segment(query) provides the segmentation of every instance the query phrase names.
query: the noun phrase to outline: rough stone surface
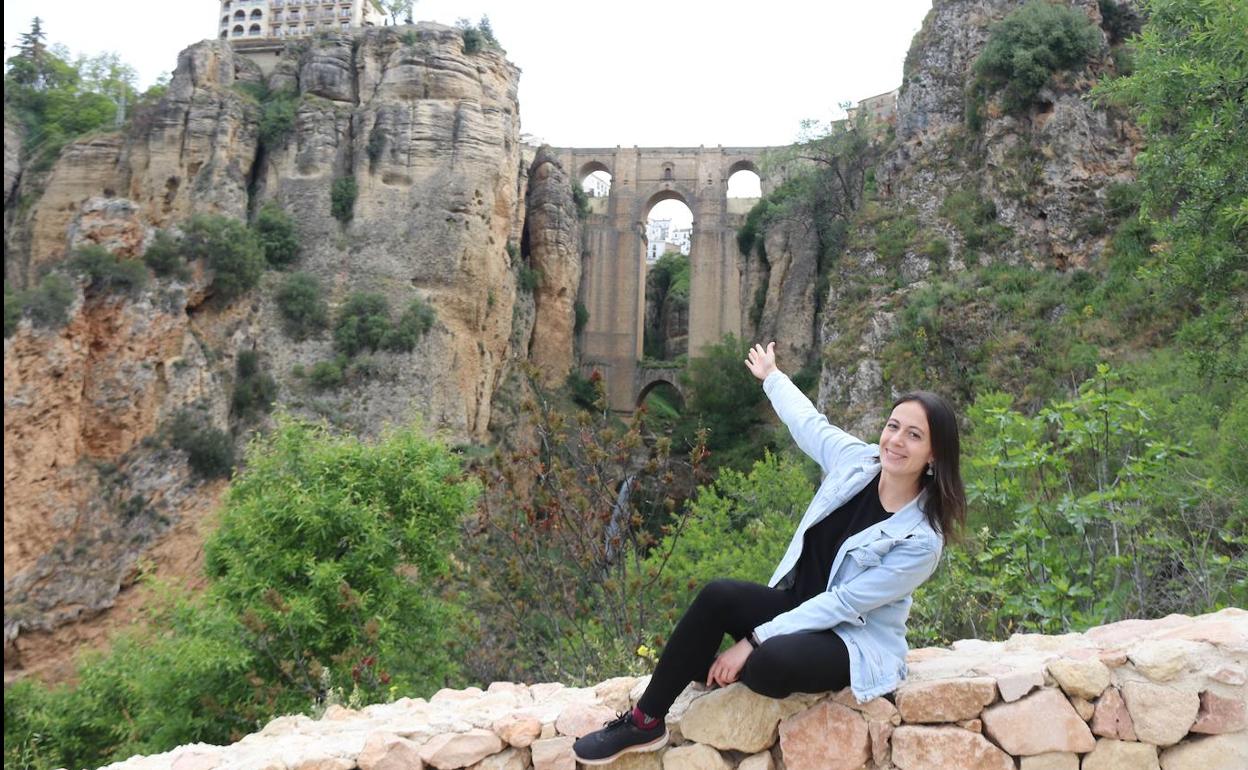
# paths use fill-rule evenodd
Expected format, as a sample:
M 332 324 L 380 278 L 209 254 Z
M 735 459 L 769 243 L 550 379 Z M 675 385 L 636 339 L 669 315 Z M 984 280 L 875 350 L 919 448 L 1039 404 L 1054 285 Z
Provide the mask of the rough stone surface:
M 1189 730 L 1194 733 L 1217 734 L 1248 730 L 1248 707 L 1242 698 L 1226 697 L 1207 690 L 1200 693 L 1200 704 L 1196 721 Z
M 576 703 L 567 706 L 562 712 L 556 721 L 555 726 L 559 734 L 578 738 L 600 729 L 616 716 L 616 711 L 608 706 Z
M 420 754 L 420 745 L 392 733 L 378 732 L 370 735 L 357 760 L 358 770 L 421 770 L 423 764 Z
M 420 755 L 423 762 L 441 770 L 454 770 L 472 765 L 491 755 L 501 751 L 504 745 L 499 737 L 492 732 L 479 729 L 474 729 L 464 733 L 443 735 L 433 738 L 421 748 Z
M 539 274 L 534 293 L 536 312 L 535 326 L 543 332 L 533 337 L 529 352 L 530 359 L 540 372 L 545 384 L 553 386 L 562 385 L 573 365 L 574 308 L 581 276 L 581 232 L 579 215 L 571 192 L 574 181 L 547 147 L 538 151 L 529 171 L 525 229 L 532 266 Z
M 1083 757 L 1082 770 L 1159 770 L 1157 748 L 1150 744 L 1101 738 L 1096 743 L 1094 749 Z
M 1127 682 L 1121 688 L 1123 697 L 1132 720 L 1133 727 L 1140 741 L 1160 746 L 1167 746 L 1176 743 L 1185 736 L 1196 719 L 1200 703 L 1198 694 L 1194 692 L 1185 692 L 1146 682 Z
M 1204 737 L 1197 737 L 1166 749 L 1161 752 L 1160 760 L 1161 770 L 1242 770 L 1248 766 L 1248 731 L 1230 734 Z
M 531 757 L 534 770 L 575 770 L 576 765 L 575 756 L 572 749 L 575 739 L 568 737 L 557 737 L 535 741 L 531 747 Z
M 1110 682 L 1110 671 L 1099 659 L 1073 660 L 1069 658 L 1061 658 L 1050 663 L 1047 669 L 1065 693 L 1069 696 L 1076 696 L 1090 701 L 1098 698 Z
M 511 746 L 520 748 L 530 746 L 542 734 L 542 721 L 524 714 L 512 714 L 495 721 L 491 728 L 502 740 Z
M 867 723 L 858 713 L 837 703 L 825 701 L 785 719 L 779 724 L 779 742 L 785 770 L 855 770 L 872 757 L 872 748 Z
M 768 751 L 752 755 L 742 759 L 736 770 L 775 770 L 775 761 L 770 751 Z
M 1078 754 L 1067 752 L 1051 752 L 1043 754 L 1021 757 L 1019 770 L 1080 770 L 1080 758 Z
M 677 747 L 667 750 L 663 755 L 663 770 L 730 770 L 731 766 L 719 751 L 706 744 L 696 743 Z
M 799 696 L 778 700 L 756 694 L 743 684 L 735 683 L 725 688 L 714 690 L 694 700 L 680 721 L 681 735 L 686 739 L 725 750 L 729 749 L 753 753 L 767 748 L 775 742 L 779 722 L 805 707 L 807 700 Z
M 1091 725 L 1093 733 L 1099 736 L 1126 741 L 1133 741 L 1137 740 L 1130 714 L 1118 688 L 1110 686 L 1096 702 Z
M 1057 689 L 1045 688 L 1014 703 L 994 705 L 984 710 L 982 717 L 985 734 L 1010 754 L 1017 756 L 1039 754 L 1049 752 L 1084 752 L 1092 750 L 1095 741 L 1088 727 Z
M 501 752 L 492 755 L 471 766 L 470 770 L 524 770 L 530 766 L 531 757 L 528 748 L 507 747 Z M 414 765 L 411 770 L 420 770 Z M 361 766 L 360 770 L 365 770 Z
M 972 719 L 978 717 L 985 707 L 996 699 L 996 682 L 988 676 L 968 679 L 941 680 L 912 684 L 904 684 L 896 691 L 896 705 L 903 721 L 910 723 L 938 723 Z
M 1010 756 L 979 734 L 953 727 L 901 725 L 894 731 L 892 741 L 892 763 L 902 770 L 945 770 L 956 767 L 962 770 L 1014 770 L 1015 766 Z

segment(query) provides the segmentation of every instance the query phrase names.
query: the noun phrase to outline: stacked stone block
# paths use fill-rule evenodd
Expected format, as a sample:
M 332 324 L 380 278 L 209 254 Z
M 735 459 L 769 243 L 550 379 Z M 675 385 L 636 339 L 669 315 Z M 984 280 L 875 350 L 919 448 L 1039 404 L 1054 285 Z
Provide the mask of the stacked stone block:
M 1150 621 L 1130 620 L 1060 637 L 1018 633 L 1005 642 L 962 640 L 949 647 L 912 650 L 907 681 L 894 693 L 859 704 L 850 691 L 796 695 L 780 700 L 760 696 L 738 684 L 712 691 L 693 684 L 678 699 L 667 718 L 671 741 L 662 751 L 626 755 L 607 767 L 623 770 L 1243 770 L 1248 767 L 1248 611 L 1232 608 L 1194 618 L 1178 615 Z M 128 770 L 354 770 L 460 770 L 576 770 L 572 742 L 637 702 L 648 680 L 623 676 L 583 689 L 552 683 L 529 685 L 496 682 L 487 689 L 443 690 L 428 699 L 407 699 L 354 711 L 334 706 L 318 721 L 305 716 L 284 716 L 230 747 L 191 745 L 158 756 L 136 757 L 109 767 Z

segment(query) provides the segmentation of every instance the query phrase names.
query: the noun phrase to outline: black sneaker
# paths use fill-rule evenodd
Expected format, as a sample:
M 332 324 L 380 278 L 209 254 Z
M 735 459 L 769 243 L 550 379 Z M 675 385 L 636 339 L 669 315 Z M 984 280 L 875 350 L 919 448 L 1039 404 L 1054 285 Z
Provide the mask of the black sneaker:
M 577 761 L 588 765 L 607 764 L 625 753 L 652 751 L 662 748 L 668 741 L 668 732 L 664 720 L 660 720 L 654 728 L 644 729 L 634 725 L 631 710 L 619 715 L 613 720 L 604 724 L 604 728 L 578 739 L 574 744 L 573 748 Z

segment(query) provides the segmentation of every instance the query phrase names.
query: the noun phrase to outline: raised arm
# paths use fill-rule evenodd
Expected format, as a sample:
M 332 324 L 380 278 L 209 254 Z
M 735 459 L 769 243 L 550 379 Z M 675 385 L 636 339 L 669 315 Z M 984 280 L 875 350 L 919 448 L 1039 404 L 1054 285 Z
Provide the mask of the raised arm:
M 861 455 L 868 444 L 832 425 L 827 419 L 775 364 L 774 341 L 765 348 L 758 344 L 751 348 L 746 365 L 753 374 L 760 379 L 775 411 L 788 428 L 798 446 L 819 464 L 825 474 L 846 460 Z

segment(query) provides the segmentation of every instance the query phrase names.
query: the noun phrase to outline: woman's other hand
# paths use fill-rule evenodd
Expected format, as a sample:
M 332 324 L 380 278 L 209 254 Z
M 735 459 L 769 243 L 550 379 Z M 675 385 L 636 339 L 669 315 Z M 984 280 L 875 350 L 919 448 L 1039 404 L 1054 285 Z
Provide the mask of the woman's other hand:
M 742 639 L 717 657 L 710 667 L 706 684 L 709 688 L 713 683 L 724 687 L 738 680 L 740 672 L 753 649 L 748 640 Z
M 777 370 L 775 361 L 774 342 L 770 342 L 765 349 L 759 344 L 754 345 L 750 350 L 745 364 L 751 373 L 760 380 L 764 380 L 769 374 Z

